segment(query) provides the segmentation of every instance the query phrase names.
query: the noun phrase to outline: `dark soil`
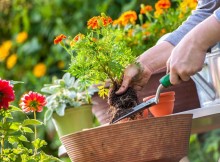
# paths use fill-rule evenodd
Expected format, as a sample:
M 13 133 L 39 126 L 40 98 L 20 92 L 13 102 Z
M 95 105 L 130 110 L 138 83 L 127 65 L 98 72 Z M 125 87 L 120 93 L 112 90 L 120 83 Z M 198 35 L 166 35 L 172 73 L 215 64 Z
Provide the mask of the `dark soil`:
M 108 103 L 110 106 L 110 110 L 109 112 L 111 117 L 110 122 L 111 124 L 114 117 L 115 118 L 119 117 L 126 112 L 129 112 L 129 110 L 139 104 L 138 102 L 138 98 L 136 92 L 132 89 L 134 88 L 129 87 L 127 91 L 124 94 L 120 95 L 116 95 L 115 93 L 119 88 L 121 86 L 117 85 L 114 85 L 110 90 L 109 92 Z M 129 120 L 133 120 L 137 118 L 137 116 L 143 115 L 142 114 L 142 112 L 139 112 L 139 113 L 132 115 L 129 118 Z

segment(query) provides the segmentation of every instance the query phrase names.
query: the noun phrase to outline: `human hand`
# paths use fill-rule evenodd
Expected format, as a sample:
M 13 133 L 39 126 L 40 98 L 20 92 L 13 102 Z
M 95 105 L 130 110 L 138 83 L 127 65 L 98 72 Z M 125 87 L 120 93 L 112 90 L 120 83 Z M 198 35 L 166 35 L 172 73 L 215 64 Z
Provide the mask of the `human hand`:
M 164 41 L 154 46 L 146 51 L 141 55 L 139 57 L 136 62 L 139 64 L 134 64 L 130 65 L 125 69 L 124 74 L 122 85 L 116 93 L 118 95 L 122 94 L 126 91 L 129 86 L 133 88 L 137 91 L 141 90 L 142 87 L 147 83 L 153 72 L 154 72 L 165 67 L 167 59 L 169 58 L 171 52 L 174 47 L 174 46 L 169 43 Z
M 202 69 L 204 63 L 206 52 L 204 49 L 196 43 L 192 43 L 189 35 L 178 44 L 173 50 L 170 57 L 167 62 L 167 68 L 170 73 L 170 82 L 174 85 L 178 84 L 183 81 L 188 81 L 190 78 L 190 76 L 194 75 L 194 74 Z
M 123 81 L 119 90 L 115 93 L 119 95 L 124 93 L 127 89 L 129 86 L 133 87 L 135 91 L 137 91 L 141 90 L 144 85 L 145 84 L 146 84 L 150 77 L 152 73 L 150 69 L 145 66 L 144 66 L 139 63 L 135 63 L 137 64 L 131 64 L 126 68 L 124 72 Z
M 167 63 L 167 67 L 170 71 L 170 80 L 172 84 L 177 84 L 181 82 L 181 81 L 185 81 L 189 80 L 190 76 L 201 70 L 205 59 L 205 55 L 208 48 L 212 46 L 216 43 L 220 41 L 220 22 L 216 18 L 214 15 L 212 15 L 199 24 L 188 33 L 174 49 L 171 54 L 170 58 Z

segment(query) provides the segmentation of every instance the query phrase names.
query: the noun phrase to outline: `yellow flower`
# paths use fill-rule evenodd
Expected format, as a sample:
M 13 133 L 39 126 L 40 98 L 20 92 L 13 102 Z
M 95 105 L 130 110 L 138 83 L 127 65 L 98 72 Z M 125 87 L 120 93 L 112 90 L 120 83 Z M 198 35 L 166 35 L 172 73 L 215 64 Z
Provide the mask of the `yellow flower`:
M 16 63 L 17 61 L 17 55 L 15 54 L 13 54 L 10 56 L 9 57 L 7 60 L 6 65 L 8 69 L 12 69 Z
M 18 33 L 18 34 L 16 38 L 16 42 L 18 43 L 22 43 L 26 40 L 28 36 L 27 32 L 22 32 Z
M 193 0 L 193 2 L 189 3 L 189 6 L 191 9 L 195 9 L 197 5 L 197 0 Z
M 44 76 L 46 73 L 46 69 L 47 71 L 46 65 L 43 63 L 39 63 L 34 67 L 33 72 L 33 74 L 37 77 L 39 78 Z
M 180 3 L 179 10 L 182 12 L 179 14 L 183 14 L 187 12 L 188 11 L 190 11 L 196 8 L 197 4 L 197 1 L 195 0 L 184 0 L 184 1 Z
M 3 42 L 3 43 L 0 47 L 0 61 L 4 61 L 5 59 L 9 54 L 9 52 L 12 46 L 12 42 L 10 41 L 7 41 Z
M 5 49 L 10 50 L 12 46 L 12 42 L 9 40 L 4 42 L 3 41 L 2 47 L 3 45 Z

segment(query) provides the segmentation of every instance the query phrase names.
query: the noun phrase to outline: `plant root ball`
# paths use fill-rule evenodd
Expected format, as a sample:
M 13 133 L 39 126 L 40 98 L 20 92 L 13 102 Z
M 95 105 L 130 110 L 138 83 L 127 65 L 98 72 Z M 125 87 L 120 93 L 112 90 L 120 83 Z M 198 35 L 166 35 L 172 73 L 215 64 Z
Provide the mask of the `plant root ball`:
M 138 105 L 138 98 L 136 92 L 132 89 L 134 88 L 129 87 L 126 92 L 120 95 L 116 95 L 115 93 L 119 88 L 121 86 L 117 85 L 114 85 L 110 90 L 109 92 L 108 103 L 110 106 L 110 111 L 111 117 L 110 122 L 112 122 L 112 119 L 118 117 L 119 117 L 123 114 L 130 111 L 130 109 Z M 136 119 L 137 116 L 141 116 L 139 115 L 143 113 L 141 112 L 136 114 L 135 114 L 129 117 L 129 119 L 133 120 Z

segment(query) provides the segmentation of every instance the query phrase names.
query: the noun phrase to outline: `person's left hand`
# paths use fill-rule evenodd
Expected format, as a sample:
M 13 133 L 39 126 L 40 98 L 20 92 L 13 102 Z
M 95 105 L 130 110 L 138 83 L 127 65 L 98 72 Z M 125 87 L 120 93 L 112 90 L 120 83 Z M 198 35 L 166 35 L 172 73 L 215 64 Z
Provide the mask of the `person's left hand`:
M 188 81 L 190 78 L 190 76 L 194 75 L 194 74 L 202 69 L 204 63 L 206 52 L 206 50 L 202 49 L 202 47 L 197 44 L 198 43 L 192 41 L 191 35 L 187 35 L 173 50 L 170 57 L 167 62 L 167 66 L 168 70 L 170 73 L 170 81 L 173 85 L 178 84 L 183 81 Z

